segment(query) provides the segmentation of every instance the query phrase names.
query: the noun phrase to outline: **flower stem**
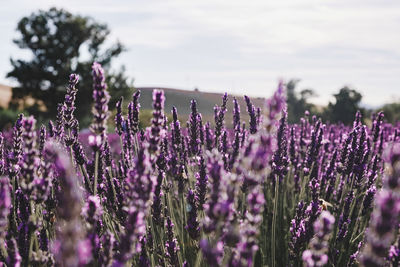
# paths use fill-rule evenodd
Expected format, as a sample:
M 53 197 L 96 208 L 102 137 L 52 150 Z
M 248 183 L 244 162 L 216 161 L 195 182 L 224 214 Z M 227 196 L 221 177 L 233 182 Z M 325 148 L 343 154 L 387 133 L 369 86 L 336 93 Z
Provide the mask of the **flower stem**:
M 274 206 L 273 215 L 272 228 L 272 232 L 271 257 L 271 262 L 272 260 L 271 266 L 274 267 L 275 267 L 275 259 L 276 241 L 276 224 L 278 205 L 278 199 L 279 185 L 279 181 L 280 180 L 276 179 L 275 183 L 275 187 Z
M 97 150 L 95 153 L 95 169 L 94 174 L 93 191 L 93 195 L 96 195 L 97 193 L 97 181 L 98 171 L 99 157 L 99 153 Z

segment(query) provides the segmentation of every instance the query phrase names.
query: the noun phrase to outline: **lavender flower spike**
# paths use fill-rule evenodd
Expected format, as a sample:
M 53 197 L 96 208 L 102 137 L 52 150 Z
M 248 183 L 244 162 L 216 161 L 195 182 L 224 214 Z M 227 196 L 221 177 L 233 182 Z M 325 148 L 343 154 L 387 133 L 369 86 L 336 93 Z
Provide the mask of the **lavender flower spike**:
M 312 240 L 310 244 L 310 249 L 303 252 L 302 258 L 304 262 L 306 267 L 323 266 L 328 263 L 327 249 L 328 251 L 328 243 L 329 235 L 332 230 L 335 219 L 328 211 L 323 211 L 316 222 L 314 223 L 313 227 L 316 234 Z
M 190 237 L 193 239 L 197 239 L 199 237 L 200 233 L 199 223 L 197 220 L 197 210 L 196 203 L 197 198 L 193 191 L 189 189 L 187 196 L 188 204 L 187 208 L 188 212 L 187 226 L 186 227 Z
M 5 237 L 4 234 L 5 234 L 8 223 L 8 216 L 10 212 L 11 202 L 10 192 L 8 179 L 4 177 L 0 177 L 0 242 L 3 242 Z
M 65 128 L 69 130 L 72 126 L 74 118 L 73 113 L 76 108 L 75 106 L 75 102 L 77 90 L 76 86 L 79 81 L 79 76 L 76 74 L 71 74 L 69 77 L 69 82 L 66 93 L 64 103 L 64 116 Z
M 5 164 L 6 162 L 4 156 L 4 138 L 1 132 L 0 133 L 0 176 L 4 174 L 5 168 Z
M 244 96 L 247 106 L 247 110 L 249 114 L 250 118 L 249 124 L 250 126 L 250 133 L 253 134 L 257 132 L 257 117 L 254 105 L 252 104 L 250 99 L 248 96 Z
M 58 215 L 58 230 L 56 234 L 57 240 L 54 244 L 53 249 L 55 256 L 55 261 L 63 266 L 79 266 L 87 263 L 85 258 L 80 257 L 80 249 L 82 249 L 83 229 L 80 221 L 81 205 L 81 197 L 80 190 L 76 182 L 77 180 L 73 172 L 73 169 L 67 155 L 55 146 L 56 144 L 49 142 L 45 148 L 45 161 L 53 162 L 61 189 L 58 196 L 59 204 L 57 211 Z
M 139 113 L 140 107 L 139 98 L 141 93 L 140 89 L 133 94 L 133 100 L 129 103 L 128 108 L 128 116 L 131 128 L 134 134 L 138 132 L 139 130 Z
M 149 144 L 150 142 L 149 150 L 153 153 L 158 152 L 158 148 L 162 133 L 162 127 L 164 119 L 164 100 L 165 102 L 164 92 L 161 90 L 154 90 L 153 93 L 153 116 L 151 130 Z
M 397 233 L 397 226 L 399 223 L 399 216 L 400 209 L 398 192 L 400 191 L 400 144 L 396 144 L 389 150 L 386 161 L 390 164 L 391 168 L 390 174 L 383 178 L 383 189 L 376 195 L 375 202 L 375 207 L 370 219 L 369 228 L 365 239 L 366 241 L 360 257 L 360 263 L 364 266 L 384 266 L 387 257 L 388 257 L 390 247 Z
M 39 157 L 39 153 L 36 147 L 36 135 L 35 126 L 36 120 L 32 116 L 28 118 L 24 118 L 23 123 L 24 132 L 23 137 L 25 144 L 24 150 L 23 163 L 21 169 L 21 173 L 23 178 L 20 181 L 20 186 L 23 192 L 28 195 L 32 192 L 33 186 L 33 182 L 37 176 L 37 172 L 40 162 Z
M 119 136 L 121 136 L 123 132 L 123 126 L 124 118 L 122 114 L 122 106 L 123 98 L 121 95 L 121 98 L 117 101 L 116 106 L 116 108 L 117 112 L 115 116 L 116 132 Z
M 99 63 L 95 62 L 92 66 L 93 84 L 93 95 L 94 105 L 92 110 L 93 116 L 93 121 L 91 125 L 91 129 L 94 134 L 102 136 L 103 140 L 106 133 L 107 125 L 107 120 L 109 116 L 108 105 L 109 100 L 110 96 L 107 90 L 107 86 L 105 82 L 104 70 Z

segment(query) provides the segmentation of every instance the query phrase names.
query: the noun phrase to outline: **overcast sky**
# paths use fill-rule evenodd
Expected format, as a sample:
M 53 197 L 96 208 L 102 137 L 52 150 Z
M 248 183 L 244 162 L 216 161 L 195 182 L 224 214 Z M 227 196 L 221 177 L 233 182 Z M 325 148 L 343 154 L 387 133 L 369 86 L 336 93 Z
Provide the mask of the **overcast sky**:
M 119 40 L 130 49 L 117 60 L 115 66 L 122 64 L 126 66 L 128 76 L 135 78 L 134 86 L 158 86 L 188 89 L 198 88 L 204 91 L 214 91 L 257 96 L 269 96 L 275 88 L 279 79 L 300 78 L 299 89 L 310 88 L 315 89 L 320 98 L 313 101 L 324 104 L 344 85 L 348 85 L 362 92 L 364 104 L 376 106 L 382 103 L 400 99 L 400 0 L 282 0 L 278 1 L 264 0 L 237 1 L 217 0 L 132 1 L 126 0 L 101 1 L 97 0 L 74 0 L 52 1 L 47 0 L 9 1 L 0 0 L 0 83 L 13 84 L 4 77 L 10 69 L 9 58 L 29 57 L 29 53 L 20 50 L 11 42 L 17 35 L 15 30 L 18 20 L 38 9 L 46 9 L 52 6 L 63 7 L 72 12 L 92 16 L 98 21 L 107 23 L 112 31 L 111 40 Z

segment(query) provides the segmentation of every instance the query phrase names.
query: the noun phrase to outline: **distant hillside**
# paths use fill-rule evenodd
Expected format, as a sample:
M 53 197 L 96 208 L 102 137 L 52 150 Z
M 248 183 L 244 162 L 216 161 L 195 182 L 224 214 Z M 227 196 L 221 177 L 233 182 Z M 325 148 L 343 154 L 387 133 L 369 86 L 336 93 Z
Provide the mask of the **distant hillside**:
M 8 86 L 0 84 L 0 107 L 5 108 L 7 108 L 10 100 L 11 100 L 12 94 L 12 88 Z
M 174 105 L 177 108 L 180 119 L 186 121 L 191 111 L 190 108 L 190 101 L 195 98 L 199 111 L 203 117 L 203 121 L 209 121 L 213 122 L 214 118 L 214 105 L 221 105 L 223 93 L 213 93 L 197 91 L 192 91 L 168 88 L 152 87 L 136 87 L 135 89 L 141 91 L 140 101 L 142 109 L 152 109 L 152 93 L 153 89 L 159 89 L 164 90 L 166 99 L 165 106 L 165 112 L 170 113 Z M 248 118 L 246 104 L 243 96 L 235 96 L 238 100 L 240 105 L 242 122 L 244 120 L 248 124 L 249 116 Z M 226 120 L 228 126 L 231 125 L 232 120 L 233 100 L 233 96 L 228 94 L 228 98 Z M 250 98 L 256 107 L 262 107 L 264 103 L 264 98 Z
M 214 122 L 214 105 L 221 105 L 223 93 L 214 93 L 167 88 L 153 87 L 137 87 L 136 90 L 141 90 L 141 94 L 140 101 L 142 109 L 152 109 L 152 91 L 155 89 L 160 89 L 164 91 L 166 97 L 165 108 L 165 113 L 170 114 L 173 106 L 177 108 L 179 117 L 181 121 L 186 121 L 191 111 L 190 108 L 190 101 L 194 98 L 197 102 L 198 108 L 203 117 L 203 121 L 207 121 Z M 0 84 L 0 107 L 7 108 L 12 95 L 12 89 L 11 87 Z M 245 121 L 248 125 L 249 116 L 248 118 L 246 104 L 243 95 L 239 96 L 236 96 L 240 105 L 242 121 Z M 228 109 L 226 116 L 226 122 L 228 127 L 232 124 L 233 96 L 228 94 L 228 101 L 227 105 Z M 264 103 L 264 98 L 250 98 L 256 107 L 262 107 Z

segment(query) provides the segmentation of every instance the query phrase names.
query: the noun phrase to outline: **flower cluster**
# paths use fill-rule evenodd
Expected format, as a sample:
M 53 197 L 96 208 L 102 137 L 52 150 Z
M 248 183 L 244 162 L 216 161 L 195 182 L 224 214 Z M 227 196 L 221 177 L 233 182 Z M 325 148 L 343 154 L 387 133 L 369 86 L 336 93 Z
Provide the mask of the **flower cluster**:
M 178 116 L 178 109 L 164 110 L 165 96 L 163 90 L 154 90 L 151 126 L 143 129 L 139 121 L 141 91 L 135 91 L 125 111 L 122 98 L 117 101 L 114 123 L 109 119 L 109 101 L 105 73 L 100 64 L 94 63 L 92 68 L 93 82 L 93 120 L 89 131 L 80 131 L 75 109 L 79 77 L 75 74 L 70 75 L 63 103 L 59 104 L 56 120 L 37 129 L 35 117 L 19 115 L 10 133 L 0 133 L 0 266 L 229 266 L 233 267 L 246 266 L 397 266 L 400 261 L 399 237 L 398 233 L 400 208 L 400 126 L 387 124 L 382 112 L 373 116 L 371 126 L 364 125 L 361 113 L 357 113 L 353 125 L 325 123 L 307 111 L 298 123 L 288 124 L 284 83 L 280 82 L 277 91 L 260 108 L 246 95 L 242 101 L 237 97 L 233 97 L 233 109 L 228 113 L 228 94 L 223 95 L 221 104 L 215 106 L 213 122 L 200 114 L 200 104 L 193 100 L 187 104 L 191 111 L 188 117 Z M 225 118 L 230 112 L 233 116 L 232 124 L 226 123 Z M 248 115 L 249 121 L 244 122 L 243 109 Z M 180 126 L 185 120 L 187 127 Z

